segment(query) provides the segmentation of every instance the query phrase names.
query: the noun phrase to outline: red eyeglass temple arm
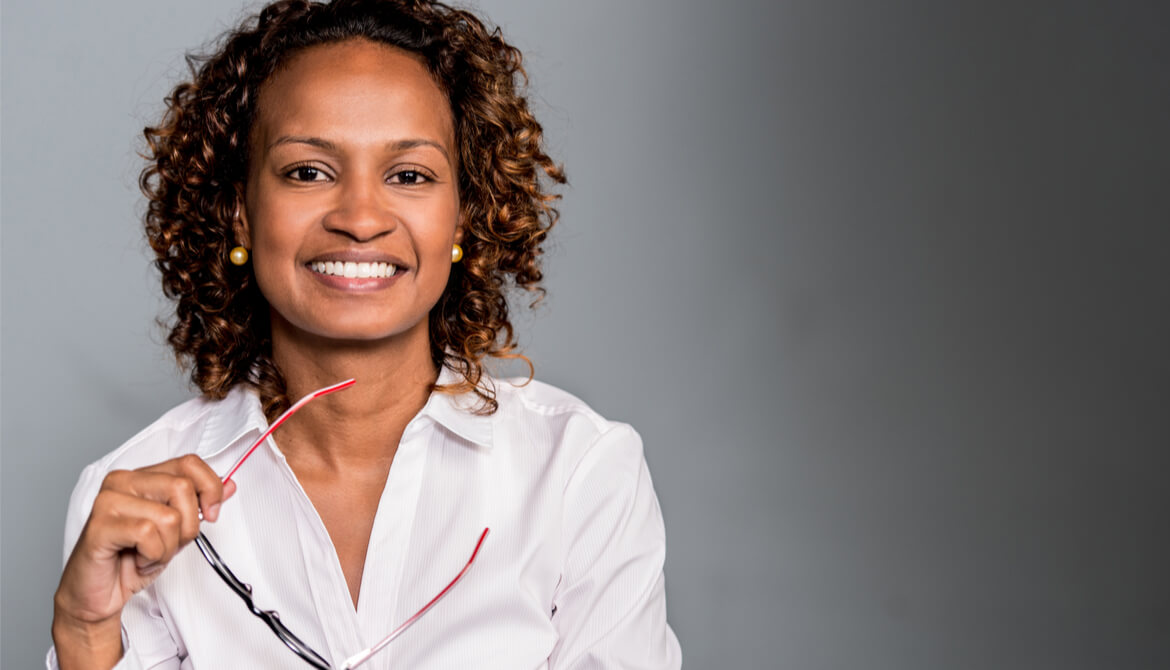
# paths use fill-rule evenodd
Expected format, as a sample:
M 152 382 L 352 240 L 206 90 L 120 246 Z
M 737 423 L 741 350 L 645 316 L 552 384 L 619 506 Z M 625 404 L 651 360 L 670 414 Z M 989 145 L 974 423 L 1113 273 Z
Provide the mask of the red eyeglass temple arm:
M 350 379 L 312 392 L 302 398 L 291 406 L 274 421 L 236 462 L 222 479 L 223 484 L 229 481 L 236 472 L 257 448 L 285 421 L 301 408 L 313 399 L 347 388 L 355 384 L 355 379 Z
M 451 590 L 465 575 L 475 560 L 480 549 L 490 530 L 485 527 L 467 563 L 455 578 L 441 591 L 417 612 L 384 638 L 370 648 L 348 658 L 343 666 L 343 670 L 351 670 L 366 661 L 391 642 L 416 621 Z

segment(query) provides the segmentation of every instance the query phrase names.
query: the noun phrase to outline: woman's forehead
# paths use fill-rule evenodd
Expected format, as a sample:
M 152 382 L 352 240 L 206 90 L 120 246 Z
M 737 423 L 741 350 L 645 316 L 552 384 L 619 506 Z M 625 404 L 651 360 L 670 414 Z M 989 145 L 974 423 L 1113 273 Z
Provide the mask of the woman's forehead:
M 305 48 L 293 55 L 260 88 L 252 136 L 258 147 L 266 146 L 283 135 L 322 136 L 339 143 L 395 142 L 405 137 L 428 139 L 445 145 L 453 151 L 454 123 L 449 101 L 419 57 L 398 48 L 366 40 L 350 40 Z

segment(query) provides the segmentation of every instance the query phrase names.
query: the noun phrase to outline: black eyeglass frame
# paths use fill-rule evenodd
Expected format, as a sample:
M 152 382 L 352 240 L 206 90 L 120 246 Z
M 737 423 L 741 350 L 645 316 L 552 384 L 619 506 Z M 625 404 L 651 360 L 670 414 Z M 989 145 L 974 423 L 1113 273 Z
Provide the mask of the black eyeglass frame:
M 255 605 L 252 596 L 252 587 L 238 578 L 226 565 L 205 535 L 201 531 L 194 540 L 206 560 L 226 584 L 243 600 L 249 611 L 262 620 L 289 649 L 318 670 L 334 670 L 323 657 L 290 631 L 280 620 L 278 612 L 271 610 L 262 610 Z M 418 611 L 380 641 L 346 660 L 343 670 L 350 670 L 366 662 L 394 640 L 428 611 L 460 582 L 470 569 L 477 557 L 490 529 L 485 526 L 468 561 L 452 581 Z
M 255 605 L 252 594 L 252 587 L 238 578 L 227 566 L 206 536 L 201 531 L 195 539 L 195 543 L 207 561 L 223 581 L 243 600 L 249 611 L 265 623 L 287 647 L 308 663 L 318 670 L 334 670 L 322 656 L 294 634 L 283 624 L 275 610 L 263 610 Z

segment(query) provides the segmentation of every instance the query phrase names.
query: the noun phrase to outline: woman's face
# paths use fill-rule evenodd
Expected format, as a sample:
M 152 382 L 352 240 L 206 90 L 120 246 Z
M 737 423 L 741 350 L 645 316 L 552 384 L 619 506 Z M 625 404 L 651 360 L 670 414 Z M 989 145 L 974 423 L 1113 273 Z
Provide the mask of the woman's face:
M 377 340 L 427 328 L 427 315 L 443 293 L 450 271 L 452 246 L 461 236 L 453 121 L 449 103 L 422 64 L 406 52 L 362 39 L 308 48 L 293 57 L 261 87 L 252 131 L 245 204 L 238 233 L 244 246 L 249 246 L 258 286 L 273 310 L 274 333 L 287 327 L 301 334 L 336 340 Z

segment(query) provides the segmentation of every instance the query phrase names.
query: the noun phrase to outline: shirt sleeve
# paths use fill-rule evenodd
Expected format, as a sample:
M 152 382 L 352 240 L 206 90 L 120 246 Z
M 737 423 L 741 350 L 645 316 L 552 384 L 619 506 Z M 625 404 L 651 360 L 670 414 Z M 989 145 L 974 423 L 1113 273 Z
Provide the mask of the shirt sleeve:
M 563 544 L 565 552 L 561 582 L 554 597 L 555 612 L 551 618 L 561 637 L 549 658 L 551 670 L 678 670 L 681 666 L 681 649 L 667 622 L 664 584 L 665 534 L 663 520 L 637 433 L 630 426 L 618 423 L 595 439 L 569 475 L 564 496 Z
M 141 664 L 136 654 L 134 654 L 129 646 L 128 639 L 124 626 L 122 629 L 122 640 L 124 652 L 122 659 L 110 670 L 146 670 Z M 47 670 L 59 670 L 59 667 L 54 646 L 50 648 L 46 656 L 46 666 Z M 173 667 L 178 668 L 177 664 Z
M 179 650 L 164 621 L 153 597 L 153 589 L 149 587 L 131 597 L 123 609 L 122 618 L 122 635 L 123 657 L 112 670 L 177 670 L 180 666 Z M 95 499 L 106 473 L 100 462 L 88 466 L 83 472 L 70 498 L 65 527 L 64 561 L 68 560 L 89 517 Z M 59 670 L 55 648 L 51 647 L 46 656 L 46 669 Z

